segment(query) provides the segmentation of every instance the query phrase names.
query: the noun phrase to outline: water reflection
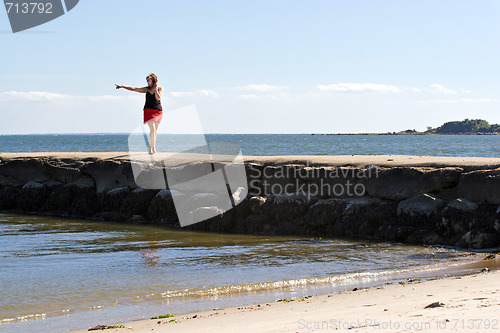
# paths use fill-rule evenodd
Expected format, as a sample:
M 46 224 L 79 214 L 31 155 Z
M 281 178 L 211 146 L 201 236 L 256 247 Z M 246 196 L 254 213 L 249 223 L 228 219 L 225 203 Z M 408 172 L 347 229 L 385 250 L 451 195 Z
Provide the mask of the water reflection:
M 141 254 L 143 258 L 146 265 L 152 267 L 158 266 L 159 265 L 159 261 L 161 257 L 158 250 L 159 243 L 156 241 L 149 241 L 149 249 L 141 251 Z

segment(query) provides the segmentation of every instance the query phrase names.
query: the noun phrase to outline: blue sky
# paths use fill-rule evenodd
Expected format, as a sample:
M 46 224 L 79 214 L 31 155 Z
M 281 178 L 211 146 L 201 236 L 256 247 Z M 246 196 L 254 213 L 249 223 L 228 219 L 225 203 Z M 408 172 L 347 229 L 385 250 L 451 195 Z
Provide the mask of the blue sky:
M 426 126 L 437 126 L 446 121 L 468 118 L 482 118 L 500 124 L 500 19 L 500 1 L 435 0 L 405 1 L 362 0 L 356 1 L 310 0 L 306 1 L 278 0 L 254 1 L 233 0 L 191 1 L 82 1 L 71 12 L 48 23 L 24 32 L 12 34 L 6 12 L 0 10 L 0 34 L 2 49 L 0 56 L 0 134 L 35 133 L 59 133 L 128 132 L 142 123 L 143 94 L 114 89 L 114 83 L 144 87 L 146 74 L 155 72 L 166 91 L 162 103 L 166 112 L 195 103 L 206 133 L 313 133 L 382 132 L 409 129 L 425 130 Z

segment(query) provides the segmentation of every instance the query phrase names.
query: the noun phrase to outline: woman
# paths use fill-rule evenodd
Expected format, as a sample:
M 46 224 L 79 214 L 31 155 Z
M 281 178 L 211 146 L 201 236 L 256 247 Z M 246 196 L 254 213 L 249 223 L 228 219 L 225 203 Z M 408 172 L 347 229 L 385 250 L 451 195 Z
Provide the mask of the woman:
M 146 94 L 146 101 L 144 107 L 144 124 L 147 123 L 150 129 L 150 144 L 148 153 L 152 154 L 156 153 L 155 145 L 157 130 L 162 118 L 163 111 L 162 113 L 161 99 L 163 92 L 163 88 L 157 85 L 158 79 L 155 74 L 151 73 L 146 77 L 147 87 L 143 87 L 139 88 L 127 86 L 122 86 L 115 84 L 117 90 L 118 89 L 123 88 L 128 90 Z

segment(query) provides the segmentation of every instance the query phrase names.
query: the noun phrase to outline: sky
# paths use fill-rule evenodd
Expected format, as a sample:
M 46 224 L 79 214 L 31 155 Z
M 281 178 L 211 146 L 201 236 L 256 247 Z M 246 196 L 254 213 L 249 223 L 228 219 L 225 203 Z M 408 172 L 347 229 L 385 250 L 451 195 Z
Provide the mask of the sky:
M 408 129 L 425 130 L 427 126 L 437 127 L 446 121 L 481 118 L 493 123 L 500 123 L 500 1 L 424 0 L 300 0 L 252 0 L 170 1 L 82 0 L 73 10 L 50 22 L 23 32 L 12 33 L 6 12 L 0 9 L 0 134 L 77 133 L 128 133 L 141 124 L 145 95 L 115 88 L 114 83 L 139 87 L 146 85 L 145 76 L 154 72 L 165 91 L 162 101 L 165 114 L 190 105 L 196 106 L 204 133 L 354 133 L 399 131 Z M 190 127 L 181 121 L 176 128 L 181 131 Z

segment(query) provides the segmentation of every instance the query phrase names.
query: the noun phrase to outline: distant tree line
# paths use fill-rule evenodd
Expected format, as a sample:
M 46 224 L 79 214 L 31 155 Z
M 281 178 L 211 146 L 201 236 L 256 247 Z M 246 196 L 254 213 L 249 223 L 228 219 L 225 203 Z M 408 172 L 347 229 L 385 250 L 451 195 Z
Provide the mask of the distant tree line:
M 447 134 L 458 134 L 462 133 L 464 134 L 487 133 L 500 133 L 500 124 L 491 124 L 487 121 L 482 119 L 469 119 L 467 118 L 461 121 L 453 121 L 447 122 L 440 126 L 436 128 L 428 127 L 426 133 Z
M 410 129 L 393 134 L 500 134 L 500 124 L 489 124 L 488 121 L 481 119 L 469 119 L 467 118 L 461 121 L 453 121 L 447 122 L 440 126 L 435 128 L 428 126 L 426 132 L 419 132 L 414 129 Z

